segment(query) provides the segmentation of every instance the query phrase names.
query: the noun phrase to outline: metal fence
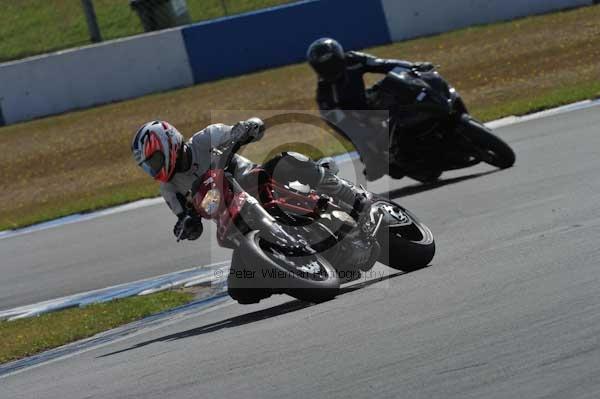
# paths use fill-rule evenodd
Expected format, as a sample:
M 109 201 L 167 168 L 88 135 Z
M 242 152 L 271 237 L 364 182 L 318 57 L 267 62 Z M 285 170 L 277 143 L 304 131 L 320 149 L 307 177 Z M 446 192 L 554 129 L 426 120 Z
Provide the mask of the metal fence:
M 292 2 L 293 0 L 17 0 L 0 0 L 0 62 L 18 59 L 33 55 L 141 33 L 150 30 L 156 30 L 175 25 L 212 19 Z

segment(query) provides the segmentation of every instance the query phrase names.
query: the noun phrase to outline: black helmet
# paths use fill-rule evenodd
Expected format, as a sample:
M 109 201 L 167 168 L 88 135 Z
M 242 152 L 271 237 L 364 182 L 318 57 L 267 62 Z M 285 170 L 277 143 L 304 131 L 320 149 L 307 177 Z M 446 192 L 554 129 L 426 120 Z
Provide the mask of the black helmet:
M 344 73 L 345 67 L 345 54 L 343 48 L 336 40 L 329 38 L 321 38 L 312 43 L 309 47 L 307 53 L 307 58 L 309 63 L 316 73 L 325 80 L 329 81 L 333 81 L 339 78 Z

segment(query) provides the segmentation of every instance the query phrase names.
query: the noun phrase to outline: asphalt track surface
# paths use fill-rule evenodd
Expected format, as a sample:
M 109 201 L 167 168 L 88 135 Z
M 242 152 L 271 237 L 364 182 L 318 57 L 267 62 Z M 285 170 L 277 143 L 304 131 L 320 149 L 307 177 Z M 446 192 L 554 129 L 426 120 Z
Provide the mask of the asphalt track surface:
M 195 242 L 186 241 L 177 243 L 171 232 L 176 219 L 164 203 L 86 221 L 70 224 L 0 240 L 0 259 L 2 274 L 0 281 L 0 310 L 3 310 L 124 283 L 230 259 L 230 251 L 217 247 L 213 224 L 205 223 L 206 230 L 202 239 Z
M 104 345 L 0 378 L 0 398 L 186 398 L 209 397 L 232 398 L 367 398 L 596 398 L 600 396 L 600 125 L 598 107 L 498 129 L 498 133 L 515 148 L 519 161 L 513 169 L 495 172 L 484 166 L 445 175 L 445 180 L 435 187 L 405 186 L 409 181 L 394 182 L 390 195 L 420 216 L 433 229 L 439 250 L 431 266 L 406 275 L 389 274 L 380 281 L 366 281 L 330 302 L 311 306 L 280 296 L 247 307 L 228 302 L 210 310 L 183 316 Z M 122 228 L 133 233 L 136 215 L 128 215 Z M 82 224 L 69 236 L 85 238 Z M 110 240 L 129 248 L 117 236 Z M 104 265 L 98 256 L 96 268 Z

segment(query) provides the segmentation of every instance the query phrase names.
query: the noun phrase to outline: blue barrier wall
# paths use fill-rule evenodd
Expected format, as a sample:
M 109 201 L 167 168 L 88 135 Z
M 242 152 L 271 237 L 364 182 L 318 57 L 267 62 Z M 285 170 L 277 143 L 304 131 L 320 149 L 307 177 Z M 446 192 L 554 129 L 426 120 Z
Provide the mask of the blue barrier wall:
M 184 28 L 182 32 L 195 81 L 197 83 L 283 65 L 303 61 L 309 44 L 318 38 L 328 36 L 338 39 L 346 49 L 357 49 L 391 42 L 387 22 L 380 0 L 310 0 L 237 16 L 200 23 Z

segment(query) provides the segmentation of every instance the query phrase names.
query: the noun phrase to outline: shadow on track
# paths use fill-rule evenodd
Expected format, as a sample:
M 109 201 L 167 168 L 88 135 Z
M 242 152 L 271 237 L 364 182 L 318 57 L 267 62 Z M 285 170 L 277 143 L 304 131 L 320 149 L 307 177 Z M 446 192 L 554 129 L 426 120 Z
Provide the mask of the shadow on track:
M 226 328 L 236 327 L 255 322 L 279 316 L 316 305 L 314 304 L 297 300 L 293 300 L 270 308 L 233 317 L 203 326 L 180 332 L 140 343 L 128 348 L 98 356 L 98 358 L 103 358 L 143 347 L 155 343 L 173 341 L 214 332 Z M 349 286 L 341 288 L 338 296 L 353 292 L 390 279 L 403 275 L 408 273 L 401 272 L 397 272 L 392 274 Z
M 454 184 L 464 181 L 481 177 L 498 172 L 501 169 L 494 169 L 494 170 L 466 175 L 448 179 L 440 180 L 432 183 L 412 185 L 378 194 L 386 198 L 393 199 L 404 197 L 439 188 L 447 185 Z

